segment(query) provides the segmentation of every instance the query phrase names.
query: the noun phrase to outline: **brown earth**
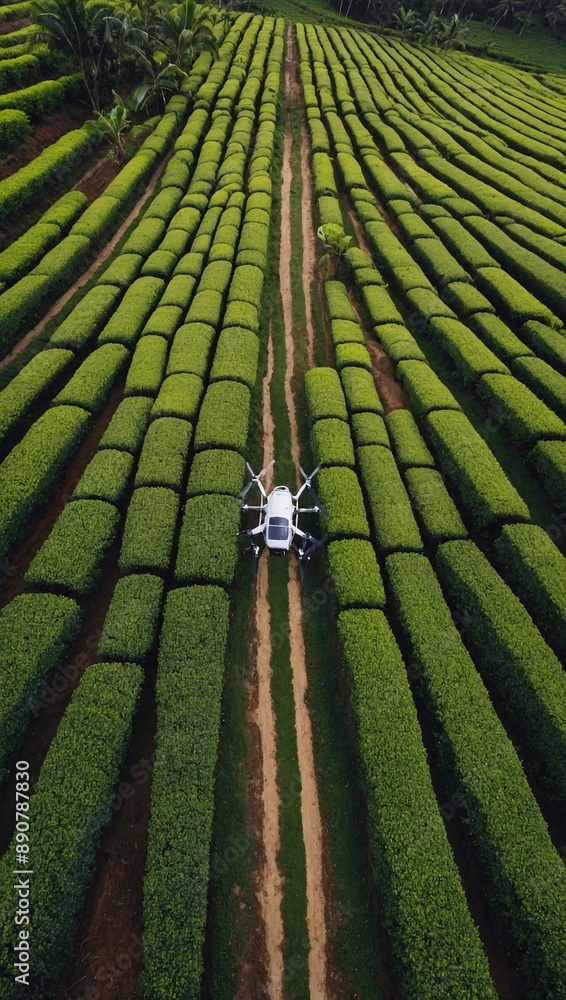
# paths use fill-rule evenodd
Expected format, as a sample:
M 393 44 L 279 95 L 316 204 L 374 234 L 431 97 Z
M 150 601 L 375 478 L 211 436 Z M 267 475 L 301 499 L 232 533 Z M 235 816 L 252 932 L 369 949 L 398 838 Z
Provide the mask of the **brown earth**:
M 26 142 L 8 154 L 0 163 L 0 180 L 4 179 L 28 164 L 48 147 L 70 131 L 80 128 L 93 115 L 87 106 L 79 103 L 66 103 L 63 111 L 52 113 L 47 120 L 32 124 L 32 130 Z

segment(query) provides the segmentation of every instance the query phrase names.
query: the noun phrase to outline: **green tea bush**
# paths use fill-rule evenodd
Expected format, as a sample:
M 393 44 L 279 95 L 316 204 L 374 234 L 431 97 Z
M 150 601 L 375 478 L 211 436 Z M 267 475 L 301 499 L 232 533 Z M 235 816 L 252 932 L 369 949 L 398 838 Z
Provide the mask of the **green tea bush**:
M 234 451 L 219 449 L 212 449 L 196 454 L 192 463 L 186 492 L 188 497 L 212 493 L 228 494 L 239 497 L 243 486 L 245 471 L 245 465 L 243 457 Z
M 96 413 L 102 406 L 109 394 L 118 376 L 124 367 L 129 356 L 127 349 L 119 344 L 106 344 L 95 350 L 84 360 L 70 380 L 52 402 L 56 405 L 64 405 L 79 406 L 91 413 Z
M 97 281 L 97 285 L 115 285 L 125 292 L 138 276 L 143 262 L 143 257 L 138 254 L 124 254 L 118 256 L 114 260 L 105 270 Z
M 172 339 L 176 331 L 182 322 L 183 316 L 183 309 L 176 305 L 169 305 L 165 306 L 160 304 L 150 315 L 142 330 L 141 336 L 152 335 L 160 336 L 168 341 Z M 167 299 L 167 291 L 160 300 L 160 303 Z M 166 289 L 171 287 L 172 282 L 170 282 Z
M 564 956 L 560 942 L 564 930 L 557 916 L 566 893 L 566 873 L 551 842 L 548 830 L 526 778 L 521 763 L 454 624 L 430 562 L 420 555 L 399 553 L 387 558 L 387 569 L 395 610 L 417 674 L 433 730 L 437 730 L 441 764 L 448 780 L 463 796 L 464 817 L 476 850 L 482 860 L 492 898 L 497 899 L 505 918 L 526 951 L 522 971 L 535 990 L 559 991 L 564 974 Z M 438 552 L 475 548 L 471 542 L 459 541 L 445 543 Z M 484 591 L 486 601 L 492 603 L 492 594 Z
M 59 180 L 94 147 L 93 137 L 85 130 L 77 129 L 67 133 L 50 146 L 46 148 L 28 164 L 12 174 L 2 182 L 2 189 L 0 193 L 0 224 L 4 225 L 13 216 L 29 207 L 55 179 Z M 0 96 L 0 110 L 2 110 L 2 102 L 7 99 Z
M 190 275 L 178 274 L 168 282 L 160 302 L 160 306 L 148 321 L 148 326 L 155 326 L 156 319 L 160 324 L 161 332 L 168 340 L 182 321 L 183 314 L 187 311 L 194 291 L 198 281 Z M 170 307 L 175 307 L 181 311 L 175 314 L 174 323 L 163 321 L 173 315 Z M 166 315 L 164 308 L 168 310 Z
M 154 251 L 157 249 L 163 238 L 167 227 L 165 221 L 159 218 L 143 218 L 138 224 L 135 229 L 121 249 L 122 254 L 134 253 L 140 255 L 145 259 Z
M 163 598 L 164 585 L 162 580 L 158 577 L 147 574 L 131 574 L 117 582 L 104 622 L 96 656 L 101 660 L 134 662 L 143 665 L 154 645 L 157 635 Z
M 509 369 L 471 330 L 458 320 L 444 317 L 435 317 L 430 320 L 428 331 L 429 336 L 449 355 L 457 370 L 463 383 L 467 384 L 474 383 L 486 374 L 497 373 L 501 375 L 510 375 Z
M 354 471 L 347 468 L 334 467 L 320 470 L 318 480 L 320 497 L 323 504 L 329 512 L 328 516 L 320 515 L 325 531 L 331 541 L 342 538 L 360 538 L 369 540 L 370 535 L 363 497 L 358 479 Z
M 492 374 L 483 376 L 479 384 L 479 393 L 489 407 L 491 415 L 505 428 L 514 443 L 529 447 L 534 446 L 539 439 L 557 439 L 566 440 L 566 424 L 554 413 L 529 389 L 516 379 L 509 375 Z
M 563 331 L 552 329 L 545 324 L 537 321 L 529 321 L 522 325 L 521 334 L 528 345 L 532 348 L 536 355 L 547 361 L 551 365 L 566 374 L 566 336 Z
M 128 452 L 132 455 L 137 455 L 141 448 L 149 421 L 154 399 L 146 397 L 131 397 L 123 400 L 119 405 L 99 443 L 99 449 L 115 449 Z
M 194 445 L 197 452 L 207 448 L 231 448 L 245 455 L 247 446 L 250 408 L 250 391 L 247 386 L 233 381 L 223 380 L 209 386 L 205 394 L 196 428 Z
M 28 115 L 22 110 L 10 109 L 0 110 L 0 147 L 7 152 L 20 145 L 25 142 L 30 132 L 30 127 Z
M 457 401 L 450 391 L 444 385 L 427 363 L 409 360 L 400 362 L 397 367 L 398 376 L 409 396 L 413 407 L 418 416 L 422 417 L 433 411 L 448 409 L 459 411 L 460 407 Z
M 141 338 L 137 344 L 129 367 L 124 390 L 125 396 L 145 395 L 155 397 L 160 389 L 167 360 L 167 342 L 161 336 L 149 335 Z
M 467 532 L 457 509 L 447 490 L 441 475 L 434 468 L 420 467 L 410 467 L 405 470 L 405 480 L 411 503 L 425 540 L 434 545 L 443 541 L 467 538 Z
M 340 373 L 340 380 L 350 415 L 363 412 L 372 412 L 383 416 L 383 408 L 375 386 L 374 380 L 371 374 L 363 369 L 351 366 L 342 369 Z
M 361 481 L 368 501 L 368 505 L 379 551 L 384 554 L 395 551 L 422 551 L 423 545 L 419 530 L 413 515 L 409 500 L 393 455 L 389 449 L 378 446 L 365 446 L 356 449 Z
M 406 327 L 395 324 L 383 324 L 376 328 L 375 334 L 385 351 L 396 364 L 401 361 L 410 360 L 426 361 L 425 356 L 412 335 Z
M 199 583 L 213 583 L 229 587 L 232 583 L 238 556 L 237 535 L 240 524 L 240 500 L 228 495 L 201 495 L 187 499 L 180 535 L 175 572 L 175 578 L 178 584 Z
M 361 539 L 342 539 L 332 542 L 328 547 L 328 555 L 329 569 L 333 587 L 333 596 L 337 609 L 341 611 L 350 607 L 385 608 L 385 592 L 374 549 L 369 541 Z
M 356 448 L 365 445 L 374 445 L 378 444 L 386 447 L 390 447 L 390 441 L 385 422 L 383 417 L 377 413 L 373 412 L 352 413 L 350 422 L 354 441 Z
M 78 635 L 81 618 L 79 608 L 72 599 L 51 594 L 22 594 L 10 601 L 0 612 L 0 660 L 3 676 L 2 695 L 0 701 L 0 777 L 4 780 L 8 757 L 19 747 L 42 687 L 49 679 L 51 673 L 59 664 L 68 645 Z
M 385 418 L 388 431 L 397 463 L 402 470 L 417 466 L 434 468 L 434 460 L 422 437 L 412 414 L 408 409 L 397 409 L 389 412 Z
M 21 537 L 31 518 L 37 510 L 49 500 L 58 482 L 62 470 L 73 455 L 86 434 L 89 424 L 89 416 L 84 409 L 73 406 L 61 406 L 45 412 L 32 426 L 23 438 L 11 451 L 0 466 L 0 508 L 2 512 L 2 524 L 0 528 L 0 558 L 5 557 Z
M 337 319 L 331 321 L 331 329 L 332 339 L 335 347 L 341 344 L 347 344 L 356 343 L 365 346 L 365 339 L 362 331 L 357 322 Z
M 173 490 L 161 487 L 142 487 L 134 490 L 127 514 L 119 560 L 120 567 L 125 573 L 150 571 L 166 573 L 170 567 L 173 541 L 179 507 L 179 497 Z
M 562 659 L 566 659 L 566 560 L 547 533 L 537 525 L 529 524 L 503 525 L 501 533 L 494 545 L 494 551 L 498 566 L 502 569 L 503 575 L 533 617 L 548 643 Z
M 30 836 L 36 844 L 37 871 L 30 886 L 30 901 L 33 908 L 35 945 L 34 974 L 42 985 L 53 983 L 60 976 L 78 927 L 78 916 L 95 872 L 95 861 L 101 830 L 111 817 L 114 791 L 130 740 L 132 722 L 143 678 L 141 667 L 131 664 L 96 664 L 86 670 L 60 722 L 47 753 L 31 798 L 29 812 Z M 9 925 L 6 916 L 0 926 L 0 947 L 3 963 L 12 952 L 17 931 L 12 918 Z M 5 861 L 0 867 L 2 891 L 14 878 Z
M 143 986 L 150 996 L 180 997 L 198 994 L 202 974 L 214 799 L 214 786 L 220 723 L 222 685 L 229 610 L 228 596 L 221 588 L 208 586 L 175 589 L 167 596 L 160 642 L 156 688 L 157 709 L 156 756 L 152 782 L 152 798 L 144 889 L 143 919 L 145 931 Z M 179 811 L 180 798 L 187 807 Z
M 0 394 L 0 444 L 16 428 L 23 418 L 30 414 L 57 381 L 65 369 L 68 368 L 73 358 L 72 352 L 63 350 L 45 350 L 33 357 Z
M 566 421 L 566 377 L 558 372 L 550 365 L 540 358 L 524 356 L 517 358 L 513 366 L 513 372 L 521 382 L 525 383 L 561 420 Z
M 311 424 L 321 419 L 331 417 L 347 421 L 348 417 L 343 389 L 337 372 L 330 368 L 312 368 L 305 374 L 305 392 Z
M 469 326 L 479 337 L 503 362 L 510 364 L 515 358 L 533 354 L 530 348 L 526 346 L 498 316 L 482 312 L 469 317 Z M 460 287 L 467 287 L 462 284 Z
M 346 466 L 353 468 L 355 464 L 354 449 L 348 425 L 342 420 L 334 418 L 326 418 L 316 422 L 313 426 L 311 432 L 311 448 L 315 464 L 326 466 Z
M 475 277 L 478 286 L 495 305 L 498 313 L 516 323 L 522 323 L 529 320 L 536 320 L 551 325 L 555 321 L 550 309 L 527 290 L 513 277 L 500 268 L 485 267 L 478 270 Z
M 329 316 L 331 320 L 344 320 L 357 324 L 357 317 L 348 297 L 346 286 L 341 281 L 327 280 L 324 285 L 325 294 L 328 311 Z
M 248 330 L 236 327 L 232 327 L 223 330 L 220 335 L 214 356 L 214 360 L 210 376 L 211 383 L 223 379 L 231 379 L 242 382 L 252 389 L 256 382 L 259 350 L 259 341 L 256 335 Z
M 540 441 L 530 452 L 529 458 L 554 505 L 560 510 L 566 509 L 566 443 L 562 441 Z
M 528 508 L 506 476 L 489 447 L 464 415 L 447 410 L 429 413 L 426 419 L 426 427 L 442 472 L 452 481 L 467 514 L 476 528 L 482 528 L 501 521 L 529 521 Z
M 352 609 L 339 614 L 338 627 L 354 717 L 368 811 L 369 832 L 376 856 L 383 860 L 375 872 L 384 901 L 386 921 L 391 930 L 393 951 L 404 970 L 404 990 L 408 1000 L 438 1000 L 439 984 L 450 983 L 450 990 L 491 1000 L 496 996 L 478 934 L 470 915 L 433 788 L 421 732 L 402 657 L 384 614 L 378 610 Z
M 155 308 L 164 288 L 164 280 L 152 277 L 139 277 L 129 288 L 120 304 L 104 327 L 98 338 L 99 344 L 113 343 L 124 344 L 132 350 L 146 321 Z
M 364 368 L 370 373 L 372 370 L 372 362 L 370 354 L 364 344 L 351 343 L 337 345 L 335 349 L 336 357 L 336 366 L 339 371 L 349 366 Z
M 528 752 L 534 759 L 540 772 L 564 802 L 566 779 L 563 764 L 566 735 L 566 677 L 555 655 L 547 645 L 522 604 L 475 545 L 469 541 L 446 542 L 437 551 L 437 568 L 440 580 L 447 587 L 451 602 L 467 623 L 465 637 L 488 686 L 497 692 L 524 740 L 523 752 Z
M 188 421 L 174 417 L 163 417 L 153 421 L 148 429 L 141 453 L 135 479 L 135 486 L 163 486 L 180 491 L 183 480 L 192 434 L 192 426 Z
M 202 380 L 196 375 L 184 373 L 170 375 L 164 380 L 151 412 L 151 419 L 153 420 L 159 417 L 178 417 L 195 423 L 204 390 Z
M 72 499 L 103 500 L 120 507 L 127 490 L 134 464 L 133 456 L 126 451 L 104 448 L 94 454 L 73 492 Z
M 180 327 L 175 335 L 169 355 L 166 373 L 168 375 L 183 373 L 191 373 L 204 379 L 208 369 L 208 363 L 215 335 L 214 328 L 206 324 L 188 324 Z
M 72 594 L 84 595 L 92 591 L 100 576 L 102 562 L 107 551 L 117 535 L 119 513 L 114 505 L 98 500 L 76 500 L 65 507 L 56 522 L 49 536 L 33 559 L 25 575 L 26 583 L 43 588 L 68 591 Z

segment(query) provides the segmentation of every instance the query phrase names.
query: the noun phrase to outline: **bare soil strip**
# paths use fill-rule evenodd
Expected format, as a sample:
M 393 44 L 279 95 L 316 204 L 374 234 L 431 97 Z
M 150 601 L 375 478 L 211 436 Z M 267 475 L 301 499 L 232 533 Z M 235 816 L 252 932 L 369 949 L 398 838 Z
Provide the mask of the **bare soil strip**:
M 258 563 L 254 611 L 256 642 L 255 676 L 252 676 L 252 685 L 256 690 L 255 703 L 249 714 L 249 722 L 259 734 L 261 762 L 262 845 L 262 864 L 256 892 L 264 927 L 267 956 L 267 995 L 273 1000 L 281 1000 L 283 993 L 283 957 L 282 950 L 284 934 L 281 908 L 282 896 L 282 878 L 278 865 L 278 854 L 280 846 L 279 805 L 279 792 L 277 783 L 276 728 L 271 689 L 271 653 L 270 608 L 268 597 L 268 551 L 264 549 Z M 263 465 L 271 459 L 274 447 L 273 436 L 274 428 L 271 406 L 270 386 L 273 373 L 273 346 L 270 332 L 267 369 L 263 384 Z M 271 470 L 264 482 L 267 490 L 271 490 Z
M 307 922 L 310 942 L 309 963 L 309 985 L 311 1000 L 324 1000 L 327 996 L 327 974 L 325 900 L 323 877 L 323 833 L 314 761 L 312 729 L 308 705 L 308 688 L 303 630 L 301 594 L 297 561 L 293 559 L 289 563 L 289 604 L 291 655 L 299 768 L 301 777 L 301 811 L 306 860 L 307 894 Z M 291 165 L 292 127 L 288 117 L 284 142 L 282 174 L 281 207 L 280 279 L 285 335 L 287 374 L 285 389 L 291 432 L 291 453 L 296 466 L 300 460 L 295 403 L 291 385 L 294 351 L 291 276 L 291 193 L 292 171 Z M 292 26 L 288 27 L 285 66 L 285 94 L 288 111 L 300 98 L 300 88 L 296 71 L 296 57 Z
M 153 194 L 156 186 L 166 166 L 171 154 L 169 154 L 156 169 L 143 193 L 116 232 L 90 266 L 72 286 L 54 303 L 42 318 L 16 345 L 9 354 L 0 361 L 0 370 L 6 368 L 24 349 L 28 344 L 41 334 L 47 324 L 93 276 L 112 253 L 128 228 L 140 213 L 146 203 Z

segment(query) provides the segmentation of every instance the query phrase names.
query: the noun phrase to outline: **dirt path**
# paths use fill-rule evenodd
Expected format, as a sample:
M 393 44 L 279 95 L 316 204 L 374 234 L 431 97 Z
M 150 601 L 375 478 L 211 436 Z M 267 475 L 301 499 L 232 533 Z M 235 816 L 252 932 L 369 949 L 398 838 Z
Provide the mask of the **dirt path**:
M 252 679 L 252 685 L 255 689 L 254 705 L 249 714 L 249 722 L 259 735 L 261 767 L 262 845 L 262 865 L 258 875 L 257 894 L 264 930 L 267 956 L 267 996 L 272 1000 L 281 1000 L 283 993 L 283 959 L 282 950 L 284 934 L 281 908 L 282 898 L 282 879 L 277 858 L 280 846 L 279 805 L 279 792 L 277 782 L 276 735 L 275 717 L 271 693 L 271 637 L 270 608 L 268 596 L 268 551 L 264 548 L 258 563 L 254 610 L 256 643 L 255 675 Z M 273 348 L 270 330 L 267 371 L 263 381 L 263 466 L 270 462 L 274 449 L 274 426 L 271 408 L 271 381 L 273 373 Z M 263 481 L 268 492 L 272 487 L 271 469 Z
M 307 898 L 307 923 L 310 943 L 309 960 L 309 986 L 311 1000 L 324 1000 L 327 996 L 327 970 L 325 904 L 323 873 L 323 833 L 314 761 L 312 728 L 308 706 L 308 688 L 303 630 L 302 604 L 297 560 L 289 561 L 289 603 L 291 656 L 299 769 L 301 777 L 301 811 L 306 860 Z M 285 389 L 291 429 L 291 452 L 295 465 L 299 465 L 300 457 L 294 396 L 291 387 L 294 353 L 291 278 L 291 185 L 292 180 L 291 153 L 293 139 L 290 119 L 288 118 L 284 142 L 282 174 L 281 209 L 280 279 L 285 335 L 287 374 Z M 296 47 L 291 24 L 288 28 L 285 62 L 285 99 L 288 111 L 300 98 L 300 85 L 298 80 Z
M 41 334 L 47 324 L 93 276 L 113 252 L 126 231 L 139 214 L 146 203 L 152 195 L 170 157 L 171 152 L 156 169 L 143 193 L 116 232 L 90 266 L 72 286 L 53 304 L 42 318 L 17 344 L 0 362 L 0 371 L 7 367 L 25 348 L 32 341 Z

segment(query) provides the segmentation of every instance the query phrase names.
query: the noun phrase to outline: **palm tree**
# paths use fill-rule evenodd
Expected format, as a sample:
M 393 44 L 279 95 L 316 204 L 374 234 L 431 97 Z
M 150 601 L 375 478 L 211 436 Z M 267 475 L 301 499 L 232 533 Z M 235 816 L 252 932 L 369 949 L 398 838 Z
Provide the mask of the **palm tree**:
M 401 6 L 396 14 L 394 14 L 392 19 L 396 26 L 399 30 L 402 38 L 414 28 L 418 20 L 416 12 L 412 9 L 405 10 L 404 6 Z
M 494 28 L 498 26 L 501 21 L 506 20 L 514 20 L 517 14 L 524 6 L 524 0 L 499 0 L 497 5 L 490 9 L 490 13 L 497 18 L 493 25 Z
M 167 10 L 158 11 L 154 25 L 154 36 L 157 46 L 154 56 L 159 57 L 160 52 L 172 64 L 187 72 L 198 54 L 204 51 L 209 51 L 216 57 L 218 50 L 216 39 L 214 35 L 211 14 L 207 7 L 203 7 L 197 12 L 197 6 L 194 0 L 184 0 L 179 5 Z
M 46 43 L 52 50 L 70 56 L 81 73 L 88 96 L 93 108 L 98 108 L 99 92 L 99 83 L 103 69 L 110 58 L 111 32 L 109 22 L 111 9 L 98 6 L 89 7 L 84 0 L 36 0 L 33 17 L 36 30 L 31 37 L 31 47 Z
M 451 20 L 448 24 L 443 25 L 443 30 L 438 39 L 440 48 L 446 51 L 452 48 L 465 48 L 465 36 L 469 33 L 469 29 L 461 22 L 458 14 L 454 14 Z
M 431 12 L 428 16 L 425 21 L 420 20 L 415 23 L 415 27 L 411 31 L 411 35 L 413 35 L 426 44 L 435 44 L 439 33 L 442 29 L 442 23 L 435 13 Z

